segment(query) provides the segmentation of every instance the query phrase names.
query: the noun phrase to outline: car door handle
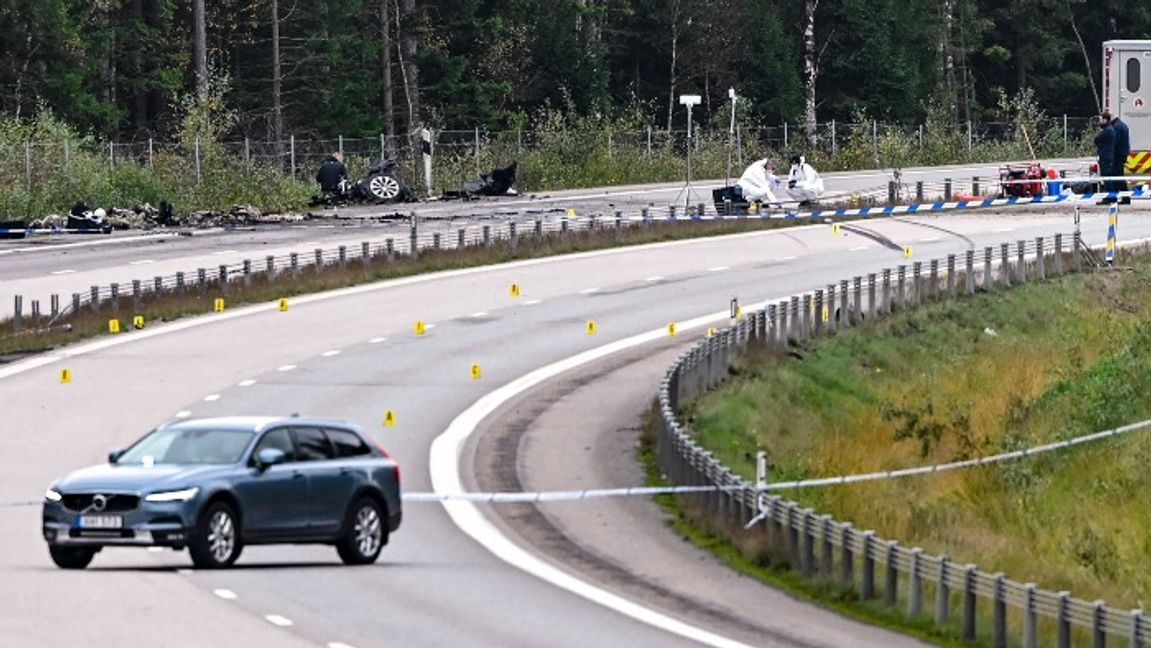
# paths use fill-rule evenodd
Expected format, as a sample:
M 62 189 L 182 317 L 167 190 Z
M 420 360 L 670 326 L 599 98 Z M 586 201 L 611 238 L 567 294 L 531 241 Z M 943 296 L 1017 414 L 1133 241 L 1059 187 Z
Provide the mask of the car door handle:
M 306 476 L 304 472 L 298 471 L 293 471 L 292 475 L 292 479 L 301 479 L 305 477 Z

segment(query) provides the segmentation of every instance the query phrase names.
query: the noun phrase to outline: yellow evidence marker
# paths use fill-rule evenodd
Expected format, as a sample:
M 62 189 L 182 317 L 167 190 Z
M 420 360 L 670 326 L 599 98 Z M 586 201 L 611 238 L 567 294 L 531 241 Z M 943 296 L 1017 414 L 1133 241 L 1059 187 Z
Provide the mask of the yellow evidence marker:
M 837 236 L 841 235 L 841 229 L 840 224 L 836 223 L 832 225 L 832 234 L 833 236 Z
M 386 427 L 394 427 L 396 422 L 396 417 L 394 411 L 390 410 L 387 410 L 384 415 L 383 424 Z
M 595 335 L 597 330 L 597 323 L 593 320 L 587 320 L 585 328 L 587 335 Z
M 509 293 L 511 297 L 519 297 L 521 294 L 521 289 L 520 285 L 516 283 L 512 283 L 509 289 Z
M 278 301 L 278 310 L 281 312 L 287 312 L 289 309 L 289 302 L 287 298 L 280 298 Z
M 825 323 L 829 321 L 829 308 L 825 304 L 822 308 L 821 316 L 821 320 Z
M 911 246 L 905 246 L 903 249 L 904 257 L 907 258 L 911 258 L 913 253 L 912 248 Z
M 224 312 L 226 307 L 225 299 L 221 298 L 215 298 L 214 303 L 214 312 Z
M 470 368 L 470 375 L 473 380 L 479 380 L 482 376 L 482 372 L 481 368 L 479 364 L 473 363 Z
M 713 337 L 718 334 L 718 328 L 716 327 L 709 327 L 707 330 L 706 336 L 710 338 L 711 337 Z
M 141 330 L 145 328 L 145 320 L 144 316 L 140 315 L 135 315 L 133 318 L 133 328 L 137 330 Z
M 118 319 L 113 319 L 108 321 L 108 327 L 109 333 L 113 334 L 117 334 L 121 331 L 120 323 Z
M 70 369 L 64 368 L 61 369 L 59 379 L 61 384 L 67 384 L 71 382 L 72 378 Z
M 420 320 L 415 322 L 413 328 L 414 334 L 422 336 L 426 333 L 426 325 L 424 321 Z
M 577 214 L 575 209 L 567 209 L 565 214 L 566 218 L 574 218 L 578 215 Z
M 675 322 L 670 322 L 667 327 L 667 331 L 668 335 L 674 337 L 677 333 L 677 326 Z

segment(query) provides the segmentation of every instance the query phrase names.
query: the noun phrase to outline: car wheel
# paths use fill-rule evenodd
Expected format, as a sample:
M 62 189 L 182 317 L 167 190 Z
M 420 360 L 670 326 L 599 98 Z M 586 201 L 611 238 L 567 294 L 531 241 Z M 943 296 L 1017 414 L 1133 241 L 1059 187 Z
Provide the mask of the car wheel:
M 373 563 L 377 560 L 382 548 L 388 542 L 388 534 L 380 505 L 370 498 L 363 498 L 356 501 L 349 511 L 344 527 L 344 534 L 336 543 L 337 552 L 345 564 L 356 565 L 364 565 Z
M 379 201 L 390 201 L 395 199 L 400 193 L 400 185 L 398 180 L 393 176 L 385 174 L 374 174 L 365 180 L 365 187 L 369 195 L 373 198 Z
M 209 569 L 228 567 L 239 557 L 242 547 L 238 517 L 230 505 L 224 502 L 216 502 L 209 506 L 202 516 L 188 544 L 190 554 L 195 567 Z
M 49 549 L 52 560 L 59 567 L 65 569 L 84 569 L 90 564 L 97 550 L 95 548 L 83 547 L 70 547 L 54 545 L 49 545 Z

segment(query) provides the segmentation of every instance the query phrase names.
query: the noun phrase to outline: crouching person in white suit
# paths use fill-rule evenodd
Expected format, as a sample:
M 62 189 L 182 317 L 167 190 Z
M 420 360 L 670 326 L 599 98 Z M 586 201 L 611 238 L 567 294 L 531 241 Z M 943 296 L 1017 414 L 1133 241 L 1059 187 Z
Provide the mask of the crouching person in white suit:
M 774 192 L 782 186 L 782 180 L 775 175 L 776 161 L 766 158 L 758 160 L 747 167 L 743 174 L 736 183 L 744 199 L 750 202 L 757 202 L 769 204 L 779 204 L 779 200 Z
M 791 198 L 801 204 L 815 202 L 823 195 L 825 189 L 823 180 L 812 166 L 806 162 L 805 158 L 801 156 L 793 156 L 791 160 L 791 167 L 788 178 L 788 192 Z

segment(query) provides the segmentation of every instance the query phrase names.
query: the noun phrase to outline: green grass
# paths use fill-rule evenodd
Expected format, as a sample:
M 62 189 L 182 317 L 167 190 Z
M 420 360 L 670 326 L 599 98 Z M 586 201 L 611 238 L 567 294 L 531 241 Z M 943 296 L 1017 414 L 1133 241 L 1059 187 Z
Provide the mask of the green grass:
M 740 360 L 732 380 L 691 404 L 685 413 L 702 442 L 738 473 L 753 477 L 755 450 L 766 449 L 773 463 L 773 481 L 883 470 L 985 455 L 1079 435 L 1151 417 L 1151 254 L 1128 258 L 1130 270 L 1077 276 L 947 303 L 935 303 L 793 349 L 789 354 L 759 350 Z M 1143 567 L 1151 548 L 1151 471 L 1151 433 L 1146 432 L 1033 459 L 941 475 L 795 492 L 797 501 L 877 534 L 1026 582 L 1127 608 L 1143 607 L 1151 591 L 1151 573 Z

